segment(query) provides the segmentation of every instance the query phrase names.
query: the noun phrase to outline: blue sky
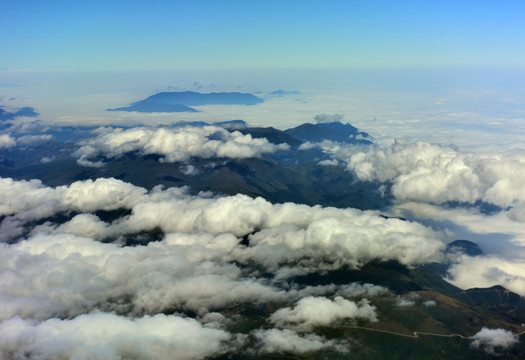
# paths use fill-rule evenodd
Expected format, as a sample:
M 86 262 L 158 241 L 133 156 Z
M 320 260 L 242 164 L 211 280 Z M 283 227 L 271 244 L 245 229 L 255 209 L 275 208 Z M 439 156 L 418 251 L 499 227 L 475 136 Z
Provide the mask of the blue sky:
M 0 69 L 115 70 L 182 70 L 352 68 L 480 66 L 511 67 L 525 65 L 525 2 L 521 1 L 311 1 L 203 1 L 132 1 L 45 1 L 24 0 L 4 2 L 0 16 L 1 48 Z

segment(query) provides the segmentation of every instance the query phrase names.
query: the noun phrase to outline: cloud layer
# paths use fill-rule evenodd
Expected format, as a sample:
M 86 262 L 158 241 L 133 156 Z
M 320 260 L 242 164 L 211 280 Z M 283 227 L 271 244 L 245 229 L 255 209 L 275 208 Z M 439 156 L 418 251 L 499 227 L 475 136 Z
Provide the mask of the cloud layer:
M 293 282 L 296 276 L 349 267 L 356 268 L 374 260 L 395 260 L 410 267 L 443 259 L 444 242 L 441 234 L 416 222 L 382 217 L 378 212 L 292 204 L 273 204 L 263 199 L 241 195 L 220 197 L 205 193 L 193 195 L 185 188 L 154 187 L 151 191 L 111 178 L 73 182 L 70 186 L 47 187 L 37 180 L 27 181 L 0 178 L 0 210 L 3 241 L 0 246 L 0 351 L 14 358 L 29 354 L 41 358 L 72 357 L 102 359 L 155 357 L 202 358 L 249 346 L 253 354 L 280 352 L 308 353 L 326 349 L 344 353 L 349 351 L 349 344 L 316 334 L 316 329 L 340 323 L 376 322 L 378 315 L 372 299 L 385 295 L 389 290 L 377 285 L 356 283 L 304 286 Z M 272 309 L 261 327 L 242 334 L 232 330 L 231 324 L 244 321 L 241 314 L 224 316 L 239 306 Z M 98 210 L 118 211 L 103 219 Z M 455 266 L 473 266 L 466 259 Z
M 223 128 L 215 126 L 207 126 L 199 127 L 187 126 L 173 128 L 161 127 L 157 128 L 147 127 L 140 127 L 128 129 L 116 128 L 100 128 L 94 133 L 94 137 L 80 142 L 80 148 L 74 153 L 80 165 L 99 167 L 104 163 L 98 157 L 113 158 L 131 152 L 139 152 L 143 154 L 154 154 L 162 156 L 161 160 L 171 163 L 188 161 L 191 157 L 210 158 L 244 158 L 257 157 L 265 153 L 270 153 L 280 150 L 287 150 L 290 146 L 286 144 L 275 145 L 269 142 L 264 138 L 252 138 L 250 134 L 244 135 L 237 131 L 230 132 Z
M 525 151 L 517 150 L 511 153 L 490 154 L 490 155 L 462 153 L 452 147 L 447 147 L 421 142 L 409 142 L 397 140 L 390 146 L 382 147 L 376 146 L 356 151 L 347 147 L 338 150 L 333 156 L 345 162 L 348 169 L 353 172 L 362 181 L 392 182 L 392 194 L 400 201 L 417 201 L 441 204 L 450 201 L 473 203 L 479 200 L 504 207 L 525 203 L 522 180 L 525 176 Z
M 310 296 L 301 299 L 294 308 L 282 308 L 271 315 L 270 321 L 279 327 L 291 327 L 303 331 L 307 331 L 316 326 L 326 326 L 342 319 L 366 319 L 372 322 L 377 321 L 375 307 L 371 306 L 366 299 L 361 300 L 358 304 L 338 296 L 332 300 L 322 297 L 316 297 Z
M 142 358 L 147 351 L 159 358 L 170 356 L 163 352 L 173 348 L 178 358 L 202 358 L 251 341 L 256 343 L 255 352 L 295 351 L 306 352 L 329 348 L 341 352 L 348 351 L 348 345 L 309 332 L 333 322 L 359 321 L 376 321 L 375 307 L 365 298 L 385 295 L 387 289 L 376 285 L 352 283 L 339 285 L 300 286 L 292 282 L 295 276 L 347 266 L 356 268 L 372 260 L 397 260 L 408 265 L 415 265 L 439 259 L 444 246 L 439 234 L 417 223 L 381 217 L 378 212 L 305 206 L 291 203 L 273 204 L 261 198 L 251 198 L 243 195 L 215 197 L 210 194 L 191 195 L 185 188 L 155 188 L 150 191 L 115 179 L 102 179 L 73 182 L 70 186 L 47 187 L 37 180 L 23 181 L 1 178 L 0 210 L 4 240 L 0 253 L 0 331 L 3 335 L 0 350 L 15 357 L 25 354 L 43 358 L 85 356 L 92 358 Z M 275 311 L 267 321 L 269 329 L 242 334 L 230 332 L 225 327 L 229 321 L 239 321 L 238 317 L 227 319 L 215 312 L 240 304 L 256 306 L 274 305 Z M 119 210 L 114 217 L 103 220 L 94 213 L 100 210 Z M 168 336 L 177 336 L 181 340 L 168 346 L 163 345 Z M 290 339 L 285 345 L 278 337 Z M 260 271 L 273 275 L 260 277 Z M 124 246 L 130 241 L 138 245 Z M 130 348 L 128 340 L 137 345 Z
M 16 317 L 0 323 L 0 351 L 7 356 L 18 359 L 25 358 L 52 359 L 65 358 L 74 359 L 142 359 L 146 358 L 165 359 L 201 359 L 224 352 L 223 342 L 230 340 L 231 334 L 225 331 L 207 327 L 193 319 L 171 315 L 171 316 L 160 314 L 131 319 L 111 314 L 97 313 L 88 315 L 83 315 L 71 320 L 50 319 L 42 322 L 37 322 Z M 206 339 L 206 341 L 196 341 L 196 339 Z
M 513 333 L 507 330 L 501 329 L 491 329 L 483 327 L 480 331 L 473 336 L 471 344 L 473 348 L 482 348 L 486 351 L 491 354 L 495 354 L 495 349 L 507 349 L 511 347 L 516 344 L 518 340 Z

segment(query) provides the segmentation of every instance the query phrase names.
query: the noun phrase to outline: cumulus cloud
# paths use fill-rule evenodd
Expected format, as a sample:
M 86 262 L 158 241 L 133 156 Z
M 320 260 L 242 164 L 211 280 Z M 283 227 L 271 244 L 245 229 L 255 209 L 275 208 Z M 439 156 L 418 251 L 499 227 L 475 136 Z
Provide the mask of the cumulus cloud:
M 401 296 L 397 296 L 395 305 L 398 307 L 406 308 L 407 307 L 412 307 L 415 305 L 415 301 Z
M 500 285 L 525 297 L 525 262 L 521 259 L 506 259 L 495 256 L 480 256 L 472 257 L 467 255 L 463 255 L 457 259 L 457 263 L 453 264 L 448 271 L 448 277 L 446 280 L 456 286 L 464 289 L 475 287 L 490 287 L 496 285 Z
M 475 348 L 482 348 L 486 351 L 491 354 L 495 354 L 495 349 L 507 349 L 518 343 L 518 339 L 517 339 L 512 332 L 504 329 L 491 329 L 484 327 L 478 332 L 472 338 L 471 346 Z
M 78 216 L 60 226 L 44 225 L 47 231 L 69 231 L 82 236 L 92 236 L 98 239 L 159 229 L 166 233 L 205 231 L 215 235 L 230 233 L 237 237 L 249 235 L 250 247 L 232 250 L 239 261 L 256 261 L 273 271 L 289 263 L 297 263 L 305 269 L 315 268 L 324 262 L 325 267 L 335 268 L 345 265 L 356 267 L 373 260 L 396 260 L 407 265 L 416 265 L 439 260 L 444 246 L 439 234 L 417 223 L 391 218 L 385 219 L 375 212 L 345 209 L 314 207 L 290 203 L 282 204 L 272 204 L 264 199 L 238 195 L 218 198 L 189 195 L 185 188 L 168 188 L 156 187 L 148 193 L 145 189 L 113 179 L 98 179 L 94 181 L 76 182 L 67 187 L 47 188 L 38 181 L 29 182 L 1 179 L 5 202 L 0 203 L 0 214 L 8 215 L 1 224 L 7 228 L 18 229 L 26 221 L 49 217 L 58 212 L 70 210 L 82 212 L 126 208 L 131 210 L 131 214 L 108 224 L 91 215 Z
M 4 148 L 5 149 L 10 148 L 16 146 L 16 140 L 9 135 L 7 134 L 1 134 L 0 137 L 0 149 Z
M 429 307 L 435 307 L 437 304 L 435 300 L 427 300 L 422 303 L 424 305 L 422 306 Z
M 51 140 L 53 136 L 48 134 L 43 134 L 45 135 L 27 135 L 17 138 L 17 142 L 18 144 L 27 145 L 34 144 L 32 143 L 46 142 Z
M 382 217 L 377 212 L 301 205 L 291 203 L 273 204 L 263 199 L 240 195 L 219 197 L 206 193 L 192 196 L 186 188 L 155 187 L 150 191 L 118 180 L 102 179 L 73 182 L 70 186 L 47 187 L 37 180 L 30 181 L 0 180 L 0 214 L 4 216 L 1 226 L 9 241 L 0 245 L 0 318 L 4 333 L 23 340 L 1 344 L 9 354 L 29 353 L 44 357 L 49 353 L 30 352 L 46 348 L 48 339 L 43 337 L 46 330 L 59 334 L 65 346 L 48 357 L 75 356 L 77 338 L 65 331 L 69 326 L 88 327 L 90 316 L 101 313 L 113 323 L 124 323 L 119 328 L 134 334 L 133 330 L 140 319 L 156 319 L 158 313 L 177 322 L 189 321 L 200 328 L 220 330 L 225 339 L 238 339 L 224 330 L 228 321 L 210 313 L 227 309 L 240 303 L 255 307 L 271 305 L 281 307 L 267 319 L 278 327 L 292 329 L 256 332 L 246 336 L 257 340 L 263 352 L 292 351 L 298 346 L 305 349 L 337 348 L 341 344 L 314 334 L 297 333 L 343 321 L 376 320 L 376 309 L 364 298 L 387 294 L 387 288 L 371 284 L 352 283 L 341 285 L 300 286 L 293 281 L 295 277 L 322 270 L 348 266 L 358 267 L 371 260 L 397 260 L 410 266 L 439 259 L 444 246 L 439 234 L 417 223 Z M 120 355 L 116 335 L 100 342 L 100 349 L 108 347 Z M 105 220 L 93 213 L 99 210 L 121 210 L 112 218 Z M 291 339 L 289 345 L 277 344 L 278 333 Z M 126 246 L 128 239 L 136 239 L 140 245 Z M 217 345 L 202 355 L 213 354 L 222 346 Z M 197 323 L 176 313 L 201 319 Z M 56 222 L 61 213 L 69 220 Z M 275 271 L 274 277 L 259 276 Z
M 94 180 L 77 181 L 68 186 L 60 186 L 53 188 L 44 186 L 40 180 L 18 181 L 8 178 L 0 178 L 0 194 L 2 199 L 0 203 L 0 215 L 16 215 L 23 219 L 34 220 L 50 216 L 62 211 L 70 210 L 82 212 L 89 212 L 97 210 L 112 210 L 122 208 L 128 208 L 137 203 L 147 191 L 143 188 L 112 178 L 101 178 Z
M 105 313 L 94 313 L 80 316 L 70 320 L 52 319 L 40 322 L 32 320 L 24 320 L 18 317 L 0 323 L 0 351 L 8 358 L 28 358 L 51 359 L 63 358 L 88 359 L 142 359 L 146 358 L 165 359 L 199 359 L 223 353 L 227 348 L 223 345 L 231 339 L 232 335 L 225 331 L 206 327 L 193 319 L 172 315 L 168 316 L 161 314 L 132 319 Z
M 357 303 L 350 301 L 338 296 L 332 300 L 322 297 L 315 297 L 309 296 L 300 300 L 294 308 L 286 308 L 280 309 L 271 315 L 270 321 L 279 327 L 290 327 L 295 328 L 301 331 L 308 331 L 317 326 L 326 326 L 331 325 L 340 320 L 353 319 L 364 319 L 370 321 L 377 321 L 375 306 L 370 305 L 369 300 L 363 299 Z
M 131 152 L 139 152 L 143 154 L 154 154 L 163 156 L 160 161 L 171 162 L 185 162 L 192 157 L 209 158 L 243 158 L 258 157 L 265 153 L 270 153 L 280 150 L 287 150 L 290 146 L 286 144 L 274 145 L 264 138 L 254 138 L 249 134 L 244 135 L 238 131 L 231 132 L 221 127 L 213 126 L 196 127 L 186 126 L 187 127 L 164 128 L 141 127 L 128 129 L 116 128 L 100 128 L 94 133 L 95 137 L 79 142 L 80 147 L 74 153 L 81 165 L 98 167 L 102 165 L 101 160 L 93 161 L 99 157 L 113 158 Z
M 327 268 L 338 268 L 345 265 L 356 268 L 363 264 L 373 260 L 396 260 L 407 265 L 415 265 L 440 260 L 443 243 L 438 239 L 439 235 L 419 224 L 395 219 L 384 219 L 375 213 L 349 209 L 344 210 L 327 208 L 323 209 L 301 209 L 299 205 L 285 204 L 271 218 L 295 209 L 297 217 L 293 220 L 292 215 L 282 224 L 264 229 L 250 236 L 250 247 L 242 254 L 263 264 L 268 268 L 274 270 L 287 263 L 296 263 L 296 267 L 307 269 L 320 267 Z M 307 222 L 297 221 L 301 210 L 305 210 L 302 215 L 308 215 Z
M 505 207 L 524 202 L 525 197 L 521 180 L 525 175 L 525 151 L 517 150 L 511 153 L 489 154 L 488 155 L 463 153 L 452 147 L 448 147 L 421 142 L 409 142 L 397 140 L 390 146 L 383 147 L 375 146 L 357 151 L 353 148 L 346 147 L 339 150 L 332 156 L 347 163 L 347 168 L 363 181 L 392 182 L 391 192 L 398 200 L 430 202 L 439 204 L 449 201 L 473 203 L 479 200 Z
M 184 175 L 189 176 L 195 175 L 199 174 L 199 171 L 195 166 L 191 165 L 187 165 L 180 167 L 180 170 Z
M 40 234 L 30 239 L 13 245 L 4 245 L 0 254 L 2 277 L 0 281 L 1 297 L 0 313 L 2 321 L 18 315 L 25 318 L 44 319 L 49 315 L 70 317 L 80 315 L 87 309 L 96 309 L 137 314 L 162 312 L 170 309 L 189 310 L 203 314 L 213 308 L 225 306 L 234 302 L 283 300 L 284 292 L 252 278 L 242 278 L 240 269 L 235 265 L 221 261 L 227 249 L 238 242 L 232 235 L 212 236 L 208 234 L 174 234 L 166 241 L 150 243 L 146 246 L 130 247 L 121 247 L 115 244 L 106 244 L 70 234 Z M 211 243 L 208 251 L 198 246 L 189 246 L 197 243 Z
M 259 350 L 264 353 L 283 352 L 289 352 L 301 354 L 317 351 L 328 348 L 344 353 L 348 352 L 348 345 L 341 342 L 326 339 L 324 337 L 313 334 L 300 335 L 293 330 L 287 329 L 271 329 L 267 330 L 258 330 L 253 333 L 259 343 Z
M 325 114 L 320 114 L 313 117 L 316 122 L 322 123 L 329 122 L 339 122 L 343 120 L 344 116 L 344 114 L 335 114 L 331 115 Z
M 332 160 L 323 160 L 317 163 L 320 165 L 323 166 L 338 166 L 340 162 L 334 159 L 330 159 Z
M 83 212 L 90 212 L 98 210 L 113 210 L 121 208 L 129 208 L 135 204 L 146 194 L 147 190 L 119 180 L 100 178 L 94 181 L 88 180 L 75 182 L 68 186 L 61 186 L 54 188 L 44 186 L 40 180 L 16 181 L 10 178 L 0 178 L 0 215 L 6 216 L 0 224 L 1 231 L 0 240 L 4 241 L 22 234 L 24 223 L 50 217 L 58 213 L 70 211 Z

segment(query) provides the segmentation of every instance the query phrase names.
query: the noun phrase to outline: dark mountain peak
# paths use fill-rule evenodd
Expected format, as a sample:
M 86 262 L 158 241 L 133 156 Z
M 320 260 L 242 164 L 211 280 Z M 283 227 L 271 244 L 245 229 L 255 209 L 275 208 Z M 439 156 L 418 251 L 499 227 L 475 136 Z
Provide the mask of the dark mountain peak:
M 145 99 L 135 102 L 126 107 L 107 110 L 112 111 L 127 111 L 150 112 L 197 112 L 190 106 L 211 105 L 255 105 L 263 102 L 264 100 L 252 94 L 247 93 L 233 92 L 203 93 L 188 91 L 180 92 L 161 92 L 150 96 Z
M 484 304 L 501 306 L 512 307 L 525 310 L 525 298 L 499 285 L 497 285 L 487 288 L 474 288 L 468 289 L 460 293 L 456 296 L 459 300 L 474 305 L 480 305 Z
M 310 123 L 306 123 L 290 129 L 285 130 L 285 132 L 299 140 L 313 142 L 320 142 L 326 140 L 348 143 L 358 143 L 371 144 L 371 141 L 364 139 L 369 137 L 367 133 L 361 132 L 355 127 L 349 124 L 343 124 L 339 122 L 328 122 L 324 123 L 318 123 L 314 124 Z
M 299 146 L 303 142 L 295 138 L 283 131 L 276 129 L 272 127 L 248 127 L 250 128 L 240 129 L 240 132 L 244 134 L 250 134 L 254 138 L 266 138 L 270 142 L 274 144 L 280 144 L 284 143 L 288 144 L 292 146 Z
M 460 252 L 470 256 L 476 256 L 483 255 L 483 252 L 480 247 L 476 243 L 466 240 L 456 240 L 451 242 L 447 246 L 446 251 L 449 253 L 455 253 Z
M 146 113 L 163 112 L 169 113 L 174 112 L 198 112 L 198 110 L 188 106 L 180 104 L 165 104 L 142 102 L 138 102 L 126 107 L 107 109 L 107 111 L 134 111 Z
M 230 121 L 225 121 L 217 122 L 213 123 L 213 125 L 222 127 L 229 130 L 239 130 L 247 128 L 247 123 L 243 120 L 228 120 Z
M 188 106 L 211 105 L 254 105 L 262 102 L 264 100 L 252 94 L 236 92 L 224 92 L 202 93 L 190 91 L 184 91 L 182 92 L 163 92 L 155 94 L 134 104 L 146 102 L 146 103 L 165 104 L 183 104 Z
M 359 133 L 358 129 L 350 124 L 348 123 L 344 124 L 340 122 L 336 121 L 334 122 L 325 122 L 317 123 L 318 126 L 331 129 L 340 130 L 347 131 L 345 132 Z
M 14 112 L 12 112 L 5 110 L 0 105 L 0 121 L 11 120 L 17 117 L 22 116 L 31 117 L 35 117 L 39 115 L 32 107 L 24 107 L 19 109 Z

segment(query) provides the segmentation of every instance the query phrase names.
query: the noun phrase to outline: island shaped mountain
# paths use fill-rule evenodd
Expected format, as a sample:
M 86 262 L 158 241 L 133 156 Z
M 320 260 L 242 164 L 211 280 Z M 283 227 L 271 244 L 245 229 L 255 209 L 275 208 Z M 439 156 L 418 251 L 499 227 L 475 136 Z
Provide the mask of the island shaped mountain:
M 148 97 L 148 98 L 132 103 L 128 106 L 111 109 L 107 111 L 133 111 L 150 113 L 153 112 L 199 112 L 191 106 L 214 105 L 255 105 L 263 102 L 264 100 L 250 93 L 230 92 L 203 93 L 188 91 L 182 92 L 161 92 Z

